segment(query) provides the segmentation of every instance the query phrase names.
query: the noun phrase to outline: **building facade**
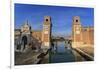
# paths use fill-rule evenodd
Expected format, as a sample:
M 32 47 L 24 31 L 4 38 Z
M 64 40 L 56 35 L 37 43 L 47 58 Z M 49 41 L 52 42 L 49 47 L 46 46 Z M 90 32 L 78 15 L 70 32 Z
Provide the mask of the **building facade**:
M 45 49 L 43 48 L 49 49 L 50 48 L 50 44 L 51 30 L 51 17 L 49 16 L 45 16 L 44 19 L 43 25 L 43 29 L 41 30 L 32 30 L 30 25 L 29 25 L 28 21 L 22 25 L 20 29 L 15 29 L 15 46 L 18 46 L 19 43 L 21 47 L 21 49 L 19 50 L 27 48 L 27 46 L 28 46 L 33 43 L 36 43 L 32 45 L 35 45 L 40 43 L 41 44 L 41 48 Z M 26 44 L 25 46 L 23 45 Z
M 72 47 L 76 47 L 85 46 L 93 46 L 94 44 L 94 27 L 83 27 L 81 24 L 80 17 L 78 16 L 74 16 L 76 17 L 73 17 L 72 31 Z

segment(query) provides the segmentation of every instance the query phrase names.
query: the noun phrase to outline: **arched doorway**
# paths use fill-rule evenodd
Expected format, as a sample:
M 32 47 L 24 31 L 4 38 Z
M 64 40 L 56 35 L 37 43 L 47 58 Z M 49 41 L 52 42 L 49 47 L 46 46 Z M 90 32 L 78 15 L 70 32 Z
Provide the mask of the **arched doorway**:
M 28 42 L 26 41 L 28 41 L 27 36 L 23 36 L 22 39 L 23 50 L 24 50 L 26 45 L 27 45 Z

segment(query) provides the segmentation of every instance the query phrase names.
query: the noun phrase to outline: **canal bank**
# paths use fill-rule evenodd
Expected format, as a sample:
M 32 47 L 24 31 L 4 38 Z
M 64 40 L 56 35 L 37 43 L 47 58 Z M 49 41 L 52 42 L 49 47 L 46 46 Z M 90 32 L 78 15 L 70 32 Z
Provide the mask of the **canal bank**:
M 91 51 L 87 50 L 88 48 L 83 49 L 85 48 L 74 48 L 75 51 L 80 54 L 83 59 L 84 57 L 84 61 L 93 61 L 94 59 L 93 50 Z M 90 47 L 90 49 L 91 49 L 91 48 Z M 78 58 L 77 57 L 77 59 L 78 59 Z
M 58 42 L 54 44 L 54 47 L 49 50 L 48 50 L 45 52 L 35 52 L 34 50 L 30 49 L 28 49 L 30 50 L 25 53 L 15 52 L 16 56 L 15 54 L 15 62 L 16 60 L 15 65 L 23 65 L 36 64 L 40 64 L 55 63 L 61 63 L 65 62 L 64 63 L 71 62 L 84 61 L 89 61 L 85 58 L 89 58 L 88 57 L 83 55 L 85 54 L 83 53 L 79 50 L 77 49 L 79 48 L 74 49 L 63 41 L 59 42 Z

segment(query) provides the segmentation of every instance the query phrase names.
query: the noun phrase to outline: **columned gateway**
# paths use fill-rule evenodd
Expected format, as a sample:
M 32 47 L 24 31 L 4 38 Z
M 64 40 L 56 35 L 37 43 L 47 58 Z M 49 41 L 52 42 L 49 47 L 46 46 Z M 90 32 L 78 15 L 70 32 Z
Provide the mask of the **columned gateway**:
M 18 51 L 23 52 L 27 50 L 28 46 L 31 41 L 31 28 L 28 24 L 28 22 L 25 23 L 25 24 L 21 26 L 21 28 L 19 32 L 20 35 L 18 37 L 15 42 L 16 42 L 16 51 Z M 19 46 L 19 50 L 18 48 Z M 16 34 L 16 33 L 15 32 L 15 34 Z
M 27 44 L 28 44 L 27 40 L 27 36 L 23 36 L 21 42 L 22 40 L 23 50 L 25 49 Z
M 46 50 L 44 49 L 48 50 L 50 47 L 51 32 L 51 17 L 49 16 L 45 16 L 44 19 L 43 25 L 43 29 L 39 30 L 33 30 L 32 31 L 31 26 L 29 26 L 28 22 L 25 22 L 21 27 L 21 29 L 15 29 L 15 50 L 18 51 L 22 51 L 20 52 L 26 51 L 28 47 L 31 47 L 35 49 L 36 48 Z
M 50 48 L 50 44 L 51 32 L 51 17 L 49 16 L 45 16 L 44 19 L 43 27 L 42 36 L 42 40 L 43 44 L 42 42 L 42 48 L 45 49 L 49 49 Z
M 26 50 L 27 49 L 31 39 L 31 28 L 28 24 L 28 22 L 26 22 L 21 28 L 21 41 L 22 45 L 21 46 L 23 50 Z

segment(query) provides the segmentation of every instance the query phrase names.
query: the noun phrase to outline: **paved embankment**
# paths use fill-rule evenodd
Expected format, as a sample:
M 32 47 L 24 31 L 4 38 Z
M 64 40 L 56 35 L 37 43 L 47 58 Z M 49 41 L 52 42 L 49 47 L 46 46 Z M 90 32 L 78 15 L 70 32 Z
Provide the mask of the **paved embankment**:
M 33 64 L 37 64 L 41 63 L 44 58 L 46 57 L 47 59 L 47 56 L 45 56 L 49 53 L 47 53 L 48 51 L 45 53 L 37 52 L 33 52 L 35 51 L 31 50 L 25 53 L 15 52 L 15 65 L 24 65 Z
M 83 49 L 85 48 L 74 48 L 74 50 L 80 54 L 85 60 L 86 61 L 93 61 L 94 59 L 94 55 L 93 57 L 94 53 L 93 55 L 94 52 L 93 50 L 90 51 L 86 49 L 90 49 L 88 48 Z M 92 55 L 90 54 L 91 52 L 92 54 Z

